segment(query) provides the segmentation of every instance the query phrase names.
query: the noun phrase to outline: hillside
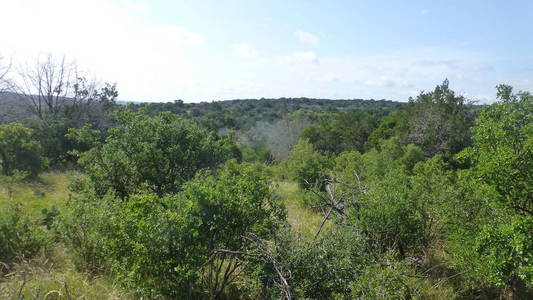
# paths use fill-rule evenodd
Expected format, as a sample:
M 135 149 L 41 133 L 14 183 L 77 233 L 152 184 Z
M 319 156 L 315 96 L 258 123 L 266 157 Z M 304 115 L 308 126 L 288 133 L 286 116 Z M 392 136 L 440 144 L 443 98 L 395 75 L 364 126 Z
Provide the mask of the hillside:
M 405 103 L 388 100 L 340 99 L 289 98 L 268 99 L 262 98 L 260 99 L 240 99 L 193 103 L 185 103 L 180 100 L 165 103 L 149 102 L 116 101 L 116 105 L 138 108 L 142 107 L 153 113 L 168 111 L 174 113 L 187 115 L 194 118 L 217 120 L 222 123 L 217 125 L 227 125 L 233 129 L 248 128 L 258 121 L 272 122 L 289 113 L 302 109 L 320 112 L 335 112 L 351 110 L 380 111 L 392 111 L 404 106 Z M 0 93 L 0 124 L 32 117 L 18 95 L 10 92 Z
M 26 107 L 21 103 L 21 99 L 17 97 L 17 94 L 12 93 L 8 92 L 0 93 L 0 124 L 7 123 L 19 120 L 25 119 L 32 116 L 28 112 Z

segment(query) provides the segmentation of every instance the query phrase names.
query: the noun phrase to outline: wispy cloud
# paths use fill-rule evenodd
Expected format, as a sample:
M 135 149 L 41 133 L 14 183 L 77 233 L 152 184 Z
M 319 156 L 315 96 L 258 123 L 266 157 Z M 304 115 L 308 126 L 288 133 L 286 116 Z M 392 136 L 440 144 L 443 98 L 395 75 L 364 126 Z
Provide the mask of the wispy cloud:
M 320 62 L 316 53 L 312 51 L 306 51 L 304 52 L 295 52 L 289 55 L 285 56 L 284 55 L 285 62 L 286 61 L 292 64 L 295 63 L 312 63 L 317 64 Z
M 299 30 L 295 32 L 295 36 L 302 42 L 308 45 L 313 47 L 317 47 L 319 45 L 320 39 L 319 37 L 311 33 L 305 31 Z
M 237 54 L 238 55 L 243 57 L 252 58 L 259 56 L 259 51 L 258 51 L 254 48 L 248 44 L 244 42 L 241 43 L 233 44 L 232 47 Z

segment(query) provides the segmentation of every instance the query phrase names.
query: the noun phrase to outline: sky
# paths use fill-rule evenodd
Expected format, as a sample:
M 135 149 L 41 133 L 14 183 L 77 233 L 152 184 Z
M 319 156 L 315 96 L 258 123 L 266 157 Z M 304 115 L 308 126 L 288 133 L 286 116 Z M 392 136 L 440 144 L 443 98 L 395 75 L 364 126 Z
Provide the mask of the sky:
M 190 102 L 251 98 L 305 97 L 343 99 L 361 98 L 406 101 L 424 91 L 430 90 L 447 78 L 452 88 L 469 99 L 485 103 L 494 102 L 495 85 L 502 83 L 513 85 L 517 90 L 533 90 L 533 1 L 497 0 L 398 1 L 272 0 L 150 0 L 0 0 L 0 56 L 19 65 L 32 62 L 49 53 L 76 61 L 77 66 L 101 81 L 116 82 L 122 101 L 172 101 L 178 99 Z

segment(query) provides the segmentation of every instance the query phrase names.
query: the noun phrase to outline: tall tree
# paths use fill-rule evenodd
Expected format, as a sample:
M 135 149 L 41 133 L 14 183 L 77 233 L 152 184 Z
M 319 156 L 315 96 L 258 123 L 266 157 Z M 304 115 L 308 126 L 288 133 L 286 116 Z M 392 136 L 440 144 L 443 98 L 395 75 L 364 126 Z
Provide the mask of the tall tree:
M 497 95 L 500 101 L 486 108 L 477 119 L 474 129 L 474 146 L 468 153 L 475 163 L 475 167 L 484 181 L 495 186 L 502 197 L 502 201 L 509 207 L 533 216 L 533 95 L 527 92 L 521 92 L 514 94 L 511 87 L 506 85 L 499 85 Z
M 94 103 L 113 103 L 118 94 L 116 90 L 116 86 L 106 83 L 102 87 L 94 80 L 89 78 L 80 72 L 75 62 L 68 59 L 64 56 L 58 57 L 48 54 L 47 56 L 38 58 L 34 64 L 28 65 L 20 71 L 20 75 L 15 85 L 15 90 L 20 96 L 33 114 L 39 119 L 45 121 L 58 119 L 60 114 L 68 108 L 67 116 L 71 119 L 80 119 L 82 113 L 86 111 L 89 106 Z
M 407 136 L 407 143 L 412 143 L 422 148 L 426 156 L 430 157 L 436 154 L 441 154 L 448 155 L 457 153 L 470 144 L 471 133 L 470 128 L 473 123 L 474 118 L 472 108 L 472 103 L 449 88 L 449 81 L 445 80 L 442 84 L 438 86 L 431 92 L 423 92 L 415 99 L 411 98 L 407 109 L 409 117 L 409 128 Z
M 38 58 L 35 64 L 26 66 L 20 73 L 20 80 L 16 86 L 16 90 L 21 96 L 25 103 L 34 115 L 43 121 L 49 115 L 54 116 L 58 114 L 63 106 L 74 91 L 74 85 L 78 74 L 74 63 L 66 59 L 65 56 L 58 58 L 50 54 L 42 58 Z
M 187 120 L 170 113 L 163 113 L 155 117 L 151 117 L 142 112 L 125 111 L 118 114 L 118 126 L 109 130 L 109 135 L 103 144 L 95 147 L 82 155 L 81 161 L 99 193 L 104 194 L 111 189 L 121 197 L 125 197 L 141 189 L 152 191 L 161 196 L 168 193 L 179 191 L 182 184 L 191 179 L 198 170 L 213 168 L 230 158 L 240 158 L 240 153 L 235 143 L 227 136 L 220 137 L 215 133 L 199 127 Z

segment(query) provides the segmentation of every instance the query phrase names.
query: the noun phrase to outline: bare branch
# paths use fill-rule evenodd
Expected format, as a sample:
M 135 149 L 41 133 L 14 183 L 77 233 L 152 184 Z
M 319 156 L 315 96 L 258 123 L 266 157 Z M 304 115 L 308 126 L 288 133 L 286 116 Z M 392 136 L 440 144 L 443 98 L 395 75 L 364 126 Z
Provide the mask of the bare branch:
M 218 249 L 213 250 L 212 254 L 200 269 L 209 264 L 212 269 L 212 263 L 218 255 L 231 255 L 255 257 L 260 257 L 271 263 L 275 270 L 279 280 L 277 283 L 278 287 L 282 290 L 285 296 L 285 299 L 293 299 L 291 289 L 287 279 L 291 274 L 290 270 L 286 270 L 264 244 L 265 242 L 256 235 L 248 232 L 240 236 L 251 243 L 259 253 L 251 252 L 247 252 L 238 250 Z M 211 296 L 215 298 L 219 296 L 229 281 L 230 276 L 235 272 L 240 265 L 237 259 L 229 262 L 230 263 L 223 276 L 220 286 L 216 282 L 216 291 Z
M 8 88 L 10 84 L 7 79 L 7 76 L 10 71 L 12 67 L 12 61 L 10 60 L 9 64 L 6 66 L 2 66 L 0 63 L 0 92 L 3 92 L 8 89 Z M 0 57 L 0 62 L 3 58 L 4 57 Z
M 66 57 L 56 58 L 50 54 L 43 58 L 38 58 L 34 64 L 25 66 L 23 70 L 19 70 L 19 79 L 14 86 L 16 91 L 28 107 L 33 114 L 43 121 L 48 115 L 55 116 L 59 113 L 65 103 L 74 96 L 73 86 L 76 80 L 77 69 L 74 62 L 67 61 Z

